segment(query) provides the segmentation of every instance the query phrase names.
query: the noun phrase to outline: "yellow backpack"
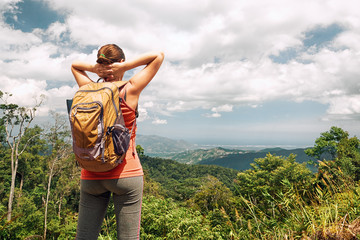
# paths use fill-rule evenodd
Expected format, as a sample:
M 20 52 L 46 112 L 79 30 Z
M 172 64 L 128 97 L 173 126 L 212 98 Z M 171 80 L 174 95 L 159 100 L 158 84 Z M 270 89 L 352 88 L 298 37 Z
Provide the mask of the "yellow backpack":
M 120 106 L 122 100 L 119 96 L 119 89 L 125 85 L 128 81 L 119 81 L 117 82 L 103 82 L 97 83 L 93 82 L 80 87 L 74 96 L 69 114 L 73 143 L 73 150 L 77 161 L 81 167 L 87 170 L 95 172 L 104 172 L 112 169 L 122 162 L 128 149 L 131 135 L 126 127 Z

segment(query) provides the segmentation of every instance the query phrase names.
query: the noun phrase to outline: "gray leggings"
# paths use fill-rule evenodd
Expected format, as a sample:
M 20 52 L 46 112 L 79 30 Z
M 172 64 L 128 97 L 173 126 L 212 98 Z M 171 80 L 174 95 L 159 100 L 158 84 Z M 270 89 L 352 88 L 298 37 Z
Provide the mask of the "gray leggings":
M 97 240 L 100 231 L 102 223 L 106 213 L 111 194 L 113 193 L 114 208 L 116 217 L 117 227 L 117 239 L 139 239 L 140 223 L 143 186 L 143 176 L 135 177 L 117 179 L 101 180 L 81 180 L 79 213 L 76 239 Z

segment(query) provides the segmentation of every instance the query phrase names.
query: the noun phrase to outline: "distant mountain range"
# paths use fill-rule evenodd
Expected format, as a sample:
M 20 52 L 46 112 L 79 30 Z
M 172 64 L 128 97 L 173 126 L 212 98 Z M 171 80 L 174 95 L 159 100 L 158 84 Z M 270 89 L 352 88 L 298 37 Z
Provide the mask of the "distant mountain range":
M 255 158 L 264 158 L 269 153 L 274 155 L 288 157 L 291 153 L 296 155 L 296 161 L 300 163 L 308 162 L 310 160 L 314 160 L 304 153 L 305 148 L 290 149 L 276 148 L 269 148 L 258 150 L 252 150 L 228 149 L 220 147 L 208 148 L 201 148 L 200 146 L 188 143 L 182 140 L 174 140 L 153 135 L 151 136 L 139 135 L 137 138 L 137 144 L 141 145 L 144 149 L 145 155 L 156 157 L 168 158 L 182 163 L 191 164 L 216 165 L 239 170 L 251 169 L 250 163 L 253 163 Z M 312 166 L 307 166 L 315 172 L 316 168 Z
M 214 147 L 216 148 L 204 149 L 199 149 L 189 150 L 182 152 L 178 153 L 168 154 L 167 157 L 177 161 L 181 163 L 192 164 L 197 164 L 210 159 L 220 159 L 224 158 L 229 155 L 243 154 L 247 152 L 246 151 L 233 149 L 227 149 L 220 147 Z
M 199 162 L 199 164 L 216 165 L 234 169 L 239 170 L 244 170 L 252 168 L 250 164 L 254 162 L 254 159 L 263 158 L 269 153 L 273 155 L 287 157 L 291 154 L 296 154 L 296 162 L 301 163 L 306 163 L 310 160 L 315 160 L 306 155 L 303 148 L 289 150 L 280 148 L 275 148 L 273 149 L 264 149 L 259 151 L 242 153 L 240 154 L 229 154 L 220 158 L 216 157 L 206 159 Z M 308 166 L 313 172 L 317 169 L 313 166 Z
M 177 153 L 197 148 L 197 145 L 192 144 L 187 142 L 183 140 L 175 140 L 155 135 L 137 135 L 136 138 L 136 144 L 141 146 L 143 148 L 146 155 L 151 156 L 160 157 L 167 156 L 170 154 Z

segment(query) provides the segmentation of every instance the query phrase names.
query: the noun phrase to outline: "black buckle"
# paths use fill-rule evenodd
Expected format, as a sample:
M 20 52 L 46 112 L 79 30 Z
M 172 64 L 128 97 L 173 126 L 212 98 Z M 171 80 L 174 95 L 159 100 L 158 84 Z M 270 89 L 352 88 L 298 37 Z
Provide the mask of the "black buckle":
M 114 126 L 110 126 L 112 127 L 108 127 L 106 133 L 106 135 L 110 135 L 112 132 L 114 128 Z

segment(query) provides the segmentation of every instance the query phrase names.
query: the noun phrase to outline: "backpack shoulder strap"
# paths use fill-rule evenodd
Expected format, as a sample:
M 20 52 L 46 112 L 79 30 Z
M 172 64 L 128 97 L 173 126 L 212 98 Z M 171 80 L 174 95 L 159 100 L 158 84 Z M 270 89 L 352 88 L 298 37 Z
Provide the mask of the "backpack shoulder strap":
M 129 82 L 130 81 L 116 81 L 111 83 L 115 84 L 118 88 L 124 87 L 123 86 Z
M 126 83 L 121 85 L 120 84 L 118 85 L 117 83 L 117 85 L 119 89 L 119 96 L 125 100 L 126 102 L 126 84 L 128 81 Z
M 127 93 L 126 88 L 125 84 L 120 87 L 120 91 L 119 94 L 121 98 L 125 101 L 126 101 L 126 99 Z M 135 115 L 137 119 L 139 115 L 138 110 L 138 104 L 135 109 Z

